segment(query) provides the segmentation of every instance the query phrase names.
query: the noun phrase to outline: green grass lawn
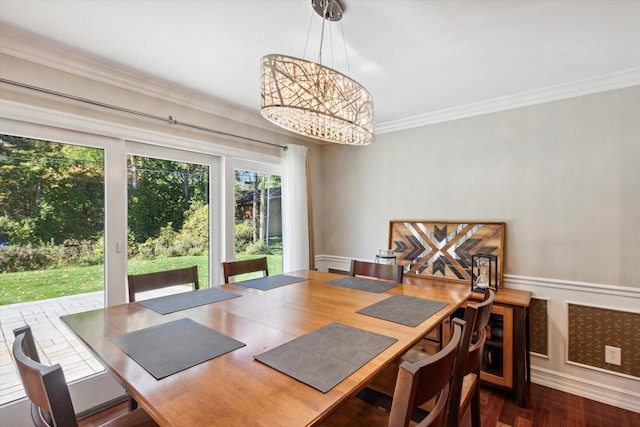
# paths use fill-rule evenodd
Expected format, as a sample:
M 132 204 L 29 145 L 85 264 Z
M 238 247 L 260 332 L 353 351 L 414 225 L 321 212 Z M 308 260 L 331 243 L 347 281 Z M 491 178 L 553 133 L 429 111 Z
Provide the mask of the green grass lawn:
M 83 267 L 73 267 L 61 269 L 10 273 L 0 273 L 0 305 L 54 298 L 62 296 L 104 290 L 104 265 Z M 201 287 L 209 283 L 208 260 L 206 256 L 186 256 L 171 258 L 161 258 L 153 260 L 133 260 L 129 262 L 128 270 L 129 274 L 136 274 L 191 266 L 197 265 Z M 282 274 L 282 254 L 267 255 L 270 275 Z M 237 254 L 235 259 L 240 260 L 260 257 L 260 255 Z M 246 277 L 238 277 L 238 279 L 245 279 L 252 276 Z

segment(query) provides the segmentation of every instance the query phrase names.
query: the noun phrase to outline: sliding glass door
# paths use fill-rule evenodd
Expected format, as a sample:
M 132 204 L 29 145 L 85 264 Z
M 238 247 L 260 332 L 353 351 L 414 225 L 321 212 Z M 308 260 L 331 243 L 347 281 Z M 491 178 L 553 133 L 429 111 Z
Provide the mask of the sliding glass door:
M 215 157 L 170 149 L 146 146 L 142 144 L 128 143 L 127 166 L 127 220 L 128 274 L 138 274 L 193 266 L 197 265 L 200 287 L 209 287 L 210 259 L 211 225 L 212 171 Z M 169 289 L 164 291 L 189 290 L 187 285 L 180 289 Z
M 0 380 L 0 405 L 25 396 L 22 385 L 8 352 L 14 340 L 12 329 L 28 324 L 38 340 L 41 359 L 51 364 L 60 363 L 69 382 L 100 372 L 104 369 L 60 322 L 61 315 L 103 307 L 105 283 L 105 177 L 104 150 L 96 147 L 2 134 L 0 138 L 0 322 L 2 362 Z
M 258 258 L 266 256 L 269 264 L 270 275 L 282 273 L 282 215 L 281 192 L 281 176 L 274 174 L 264 173 L 243 169 L 235 169 L 235 215 L 234 228 L 235 260 L 241 260 Z M 254 277 L 261 273 L 252 273 L 245 276 L 239 276 L 236 280 L 243 280 Z

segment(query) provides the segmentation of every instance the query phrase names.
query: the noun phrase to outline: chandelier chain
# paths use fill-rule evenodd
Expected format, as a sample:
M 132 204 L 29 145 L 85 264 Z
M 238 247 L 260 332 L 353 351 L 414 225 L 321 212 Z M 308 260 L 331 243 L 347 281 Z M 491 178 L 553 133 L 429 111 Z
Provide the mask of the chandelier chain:
M 311 28 L 315 12 L 312 9 L 306 38 L 304 49 L 302 58 L 305 59 L 306 57 L 306 53 L 308 45 Z
M 347 66 L 347 70 L 348 76 L 352 76 L 350 68 L 349 56 L 348 55 L 346 43 L 346 38 L 344 32 L 343 26 L 341 20 L 340 23 L 340 27 L 343 43 L 343 44 L 345 55 Z
M 323 17 L 322 22 L 321 37 L 320 41 L 319 58 L 319 64 L 322 65 L 322 53 L 324 34 L 324 30 L 327 13 L 329 6 L 330 1 L 326 1 L 325 4 Z

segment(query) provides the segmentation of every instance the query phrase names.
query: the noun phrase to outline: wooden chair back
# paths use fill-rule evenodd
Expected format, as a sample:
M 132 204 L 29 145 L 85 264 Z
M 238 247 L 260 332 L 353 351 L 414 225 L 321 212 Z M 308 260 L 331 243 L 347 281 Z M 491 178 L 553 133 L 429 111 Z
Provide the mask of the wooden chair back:
M 469 374 L 475 373 L 475 381 L 479 381 L 481 364 L 484 346 L 486 339 L 486 329 L 490 319 L 492 306 L 495 296 L 495 291 L 488 289 L 485 293 L 485 298 L 482 302 L 475 304 L 468 304 L 465 310 L 465 314 L 464 319 L 467 325 L 466 335 L 464 339 L 467 344 L 460 350 L 467 353 L 464 355 L 460 355 L 460 361 L 465 361 L 457 366 L 452 386 L 456 393 L 452 394 L 447 424 L 451 427 L 458 426 L 459 422 L 459 418 L 463 413 L 462 409 L 466 409 L 466 405 L 461 408 L 461 401 L 464 403 L 469 401 L 462 393 L 464 378 Z M 471 388 L 472 392 L 479 393 L 479 384 L 476 384 Z M 475 408 L 473 417 L 479 417 L 479 408 Z M 479 395 L 474 397 L 479 400 Z M 476 425 L 475 421 L 472 425 Z
M 440 351 L 434 355 L 413 363 L 406 361 L 401 364 L 399 370 L 391 408 L 389 415 L 389 427 L 408 426 L 414 409 L 439 395 L 437 403 L 429 415 L 417 425 L 422 426 L 430 426 L 437 427 L 445 425 L 450 401 L 450 393 L 455 372 L 457 358 L 465 331 L 465 322 L 460 319 L 453 319 L 453 334 L 448 344 Z
M 134 275 L 128 275 L 128 284 L 129 302 L 135 302 L 136 293 L 167 287 L 191 283 L 193 290 L 198 290 L 199 286 L 197 266 L 184 268 Z
M 14 330 L 15 340 L 13 346 L 13 354 L 26 394 L 31 402 L 31 416 L 35 426 L 39 427 L 64 426 L 74 427 L 78 426 L 76 417 L 68 388 L 61 365 L 48 366 L 41 364 L 30 327 L 25 326 Z
M 350 268 L 350 276 L 364 276 L 387 280 L 391 280 L 402 284 L 403 276 L 403 267 L 399 265 L 380 264 L 356 260 L 352 260 Z
M 240 261 L 222 262 L 223 267 L 224 283 L 228 284 L 230 278 L 237 275 L 259 271 L 262 271 L 264 277 L 269 276 L 268 269 L 267 257 Z
M 14 330 L 15 339 L 12 351 L 27 396 L 31 402 L 31 417 L 35 427 L 78 427 L 78 422 L 62 367 L 58 364 L 51 366 L 41 364 L 30 326 L 26 325 Z M 100 426 L 104 427 L 159 427 L 155 422 L 142 408 L 138 408 L 110 420 Z
M 487 290 L 485 300 L 478 304 L 473 304 L 477 313 L 474 326 L 471 330 L 471 337 L 470 344 L 471 344 L 463 372 L 463 376 L 475 371 L 479 371 L 481 363 L 483 346 L 479 344 L 481 340 L 480 338 L 481 333 L 486 331 L 490 318 L 492 306 L 495 296 L 495 292 L 492 290 Z M 467 315 L 465 311 L 465 322 Z

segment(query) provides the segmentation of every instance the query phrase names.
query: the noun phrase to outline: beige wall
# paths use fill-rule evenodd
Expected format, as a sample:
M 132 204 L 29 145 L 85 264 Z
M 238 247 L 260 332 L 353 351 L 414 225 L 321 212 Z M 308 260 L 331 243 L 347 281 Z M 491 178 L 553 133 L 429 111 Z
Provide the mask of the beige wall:
M 628 88 L 380 135 L 372 145 L 365 147 L 323 146 L 315 150 L 323 169 L 314 176 L 313 188 L 316 225 L 316 254 L 373 259 L 377 249 L 387 247 L 389 219 L 489 220 L 506 222 L 505 274 L 634 287 L 640 287 L 640 147 L 640 86 Z

